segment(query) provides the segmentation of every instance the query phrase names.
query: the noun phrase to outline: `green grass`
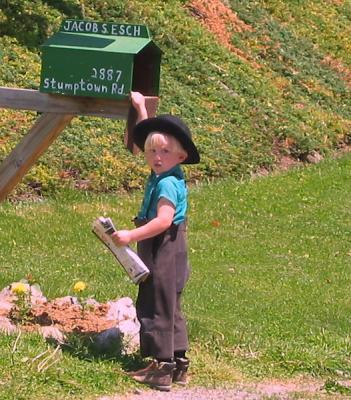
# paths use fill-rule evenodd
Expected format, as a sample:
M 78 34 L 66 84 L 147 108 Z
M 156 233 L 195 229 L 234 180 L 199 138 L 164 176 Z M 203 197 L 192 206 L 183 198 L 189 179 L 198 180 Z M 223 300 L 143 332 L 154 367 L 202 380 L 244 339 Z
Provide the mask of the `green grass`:
M 96 359 L 92 362 L 72 356 L 66 353 L 56 352 L 54 358 L 49 357 L 54 354 L 55 349 L 47 346 L 41 337 L 34 335 L 19 338 L 14 352 L 14 345 L 16 337 L 6 336 L 0 336 L 0 343 L 2 355 L 0 362 L 1 368 L 1 382 L 0 393 L 2 399 L 21 399 L 35 398 L 40 399 L 93 398 L 106 392 L 123 391 L 131 387 L 120 366 L 114 362 L 105 361 Z M 47 368 L 44 363 L 48 359 Z
M 184 308 L 189 324 L 193 365 L 193 384 L 229 384 L 242 377 L 249 379 L 303 375 L 320 377 L 335 389 L 338 376 L 350 377 L 351 371 L 350 359 L 351 343 L 349 330 L 351 243 L 350 216 L 350 185 L 351 155 L 310 167 L 241 183 L 229 179 L 214 184 L 193 186 L 190 194 L 189 251 L 192 268 L 192 276 L 184 296 Z M 105 214 L 113 217 L 119 226 L 131 226 L 130 220 L 137 210 L 141 195 L 94 195 L 68 191 L 55 198 L 36 203 L 4 203 L 0 205 L 0 288 L 31 273 L 49 299 L 70 294 L 73 282 L 79 280 L 87 281 L 89 294 L 101 302 L 127 295 L 134 298 L 136 290 L 97 239 L 90 233 L 90 224 L 97 215 Z M 0 336 L 0 392 L 3 399 L 48 398 L 59 399 L 93 398 L 103 394 L 132 390 L 135 385 L 123 375 L 123 369 L 135 359 L 95 358 L 83 352 L 56 354 L 57 362 L 45 371 L 37 370 L 40 360 L 33 359 L 47 349 L 46 358 L 56 350 L 36 335 L 23 335 L 16 341 L 16 336 Z
M 350 199 L 350 157 L 335 164 L 328 163 L 316 168 L 303 169 L 279 176 L 243 184 L 212 185 L 206 190 L 201 187 L 198 203 L 195 191 L 195 215 L 206 216 L 205 220 L 194 219 L 192 249 L 195 258 L 202 270 L 196 269 L 192 281 L 197 298 L 196 302 L 202 311 L 192 322 L 200 329 L 204 326 L 204 333 L 212 334 L 222 344 L 246 353 L 255 355 L 252 360 L 241 359 L 240 363 L 252 373 L 280 373 L 305 372 L 315 374 L 334 372 L 339 369 L 350 372 L 350 366 L 347 361 L 350 351 L 349 320 L 348 311 L 350 304 L 348 293 L 350 282 L 349 268 L 351 263 Z M 212 323 L 203 324 L 203 313 Z M 208 209 L 208 204 L 217 204 L 212 211 Z M 208 331 L 211 324 L 217 328 Z M 201 202 L 200 198 L 206 197 L 206 202 Z

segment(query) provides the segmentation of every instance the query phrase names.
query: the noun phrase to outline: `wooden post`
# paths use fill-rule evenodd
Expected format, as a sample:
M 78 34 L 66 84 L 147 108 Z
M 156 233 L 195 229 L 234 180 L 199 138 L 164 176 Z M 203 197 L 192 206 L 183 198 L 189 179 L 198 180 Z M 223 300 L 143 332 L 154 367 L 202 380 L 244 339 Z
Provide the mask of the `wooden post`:
M 89 97 L 69 96 L 42 93 L 36 90 L 0 87 L 0 108 L 7 108 L 37 111 L 43 113 L 23 139 L 0 165 L 0 201 L 3 201 L 6 197 L 43 153 L 57 137 L 74 116 L 85 115 L 116 119 L 128 119 L 125 135 L 125 142 L 128 149 L 133 152 L 137 151 L 137 146 L 133 146 L 132 131 L 136 121 L 136 114 L 128 99 L 118 100 Z M 145 101 L 149 117 L 155 116 L 158 103 L 158 97 L 146 96 Z
M 73 115 L 49 113 L 45 113 L 39 117 L 28 133 L 16 147 L 3 162 L 0 168 L 0 201 L 3 201 L 10 192 L 24 176 L 31 167 L 46 150 L 59 134 L 72 119 Z
M 130 107 L 130 102 L 128 99 L 119 101 L 115 100 L 90 97 L 70 96 L 43 93 L 36 90 L 28 89 L 12 88 L 0 87 L 0 108 L 6 108 L 37 111 L 42 113 L 49 112 L 56 113 L 93 116 L 116 119 L 126 119 L 128 111 Z M 146 101 L 149 99 L 146 96 Z

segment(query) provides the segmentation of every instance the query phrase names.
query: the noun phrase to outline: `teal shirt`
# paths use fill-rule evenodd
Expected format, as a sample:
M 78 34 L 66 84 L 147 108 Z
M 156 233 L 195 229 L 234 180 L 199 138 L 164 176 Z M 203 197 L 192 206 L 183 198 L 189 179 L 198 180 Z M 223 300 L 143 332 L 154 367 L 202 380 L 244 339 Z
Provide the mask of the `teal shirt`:
M 180 166 L 178 165 L 170 170 L 163 173 L 158 176 L 153 172 L 152 172 L 147 181 L 144 197 L 138 216 L 139 219 L 147 219 L 149 220 L 155 218 L 157 214 L 157 204 L 161 198 L 165 198 L 173 204 L 175 208 L 175 214 L 172 222 L 177 225 L 186 220 L 187 204 L 187 189 L 183 172 Z

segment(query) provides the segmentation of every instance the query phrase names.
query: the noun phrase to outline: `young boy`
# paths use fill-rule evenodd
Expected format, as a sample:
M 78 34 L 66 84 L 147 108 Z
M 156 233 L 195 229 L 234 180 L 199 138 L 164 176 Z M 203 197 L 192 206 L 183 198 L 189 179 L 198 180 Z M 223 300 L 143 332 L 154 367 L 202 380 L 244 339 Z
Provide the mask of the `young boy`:
M 189 128 L 178 118 L 169 114 L 147 119 L 144 97 L 139 93 L 132 93 L 132 103 L 138 113 L 139 121 L 133 132 L 134 143 L 145 152 L 145 159 L 151 170 L 146 186 L 143 202 L 135 223 L 137 228 L 130 230 L 120 230 L 114 234 L 113 239 L 117 245 L 126 245 L 132 242 L 137 242 L 138 253 L 151 272 L 146 281 L 140 284 L 136 305 L 137 315 L 141 325 L 140 334 L 140 348 L 142 357 L 152 357 L 153 360 L 149 366 L 141 370 L 129 373 L 135 380 L 160 390 L 169 391 L 173 382 L 186 385 L 189 361 L 185 354 L 188 349 L 188 341 L 186 323 L 181 311 L 180 298 L 189 275 L 187 255 L 186 233 L 187 191 L 183 173 L 179 164 L 194 164 L 199 162 L 200 156 L 192 140 Z

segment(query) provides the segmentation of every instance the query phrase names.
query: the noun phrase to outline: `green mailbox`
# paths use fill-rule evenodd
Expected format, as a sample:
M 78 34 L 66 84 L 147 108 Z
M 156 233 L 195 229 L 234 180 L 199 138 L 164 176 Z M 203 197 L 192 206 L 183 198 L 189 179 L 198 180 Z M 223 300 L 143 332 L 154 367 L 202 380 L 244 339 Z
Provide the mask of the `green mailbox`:
M 76 20 L 64 20 L 59 31 L 45 42 L 42 46 L 42 58 L 40 92 L 82 96 L 89 96 L 105 98 L 122 99 L 127 97 L 131 91 L 138 91 L 147 96 L 158 96 L 160 75 L 161 51 L 150 38 L 148 27 L 141 25 L 123 24 Z

